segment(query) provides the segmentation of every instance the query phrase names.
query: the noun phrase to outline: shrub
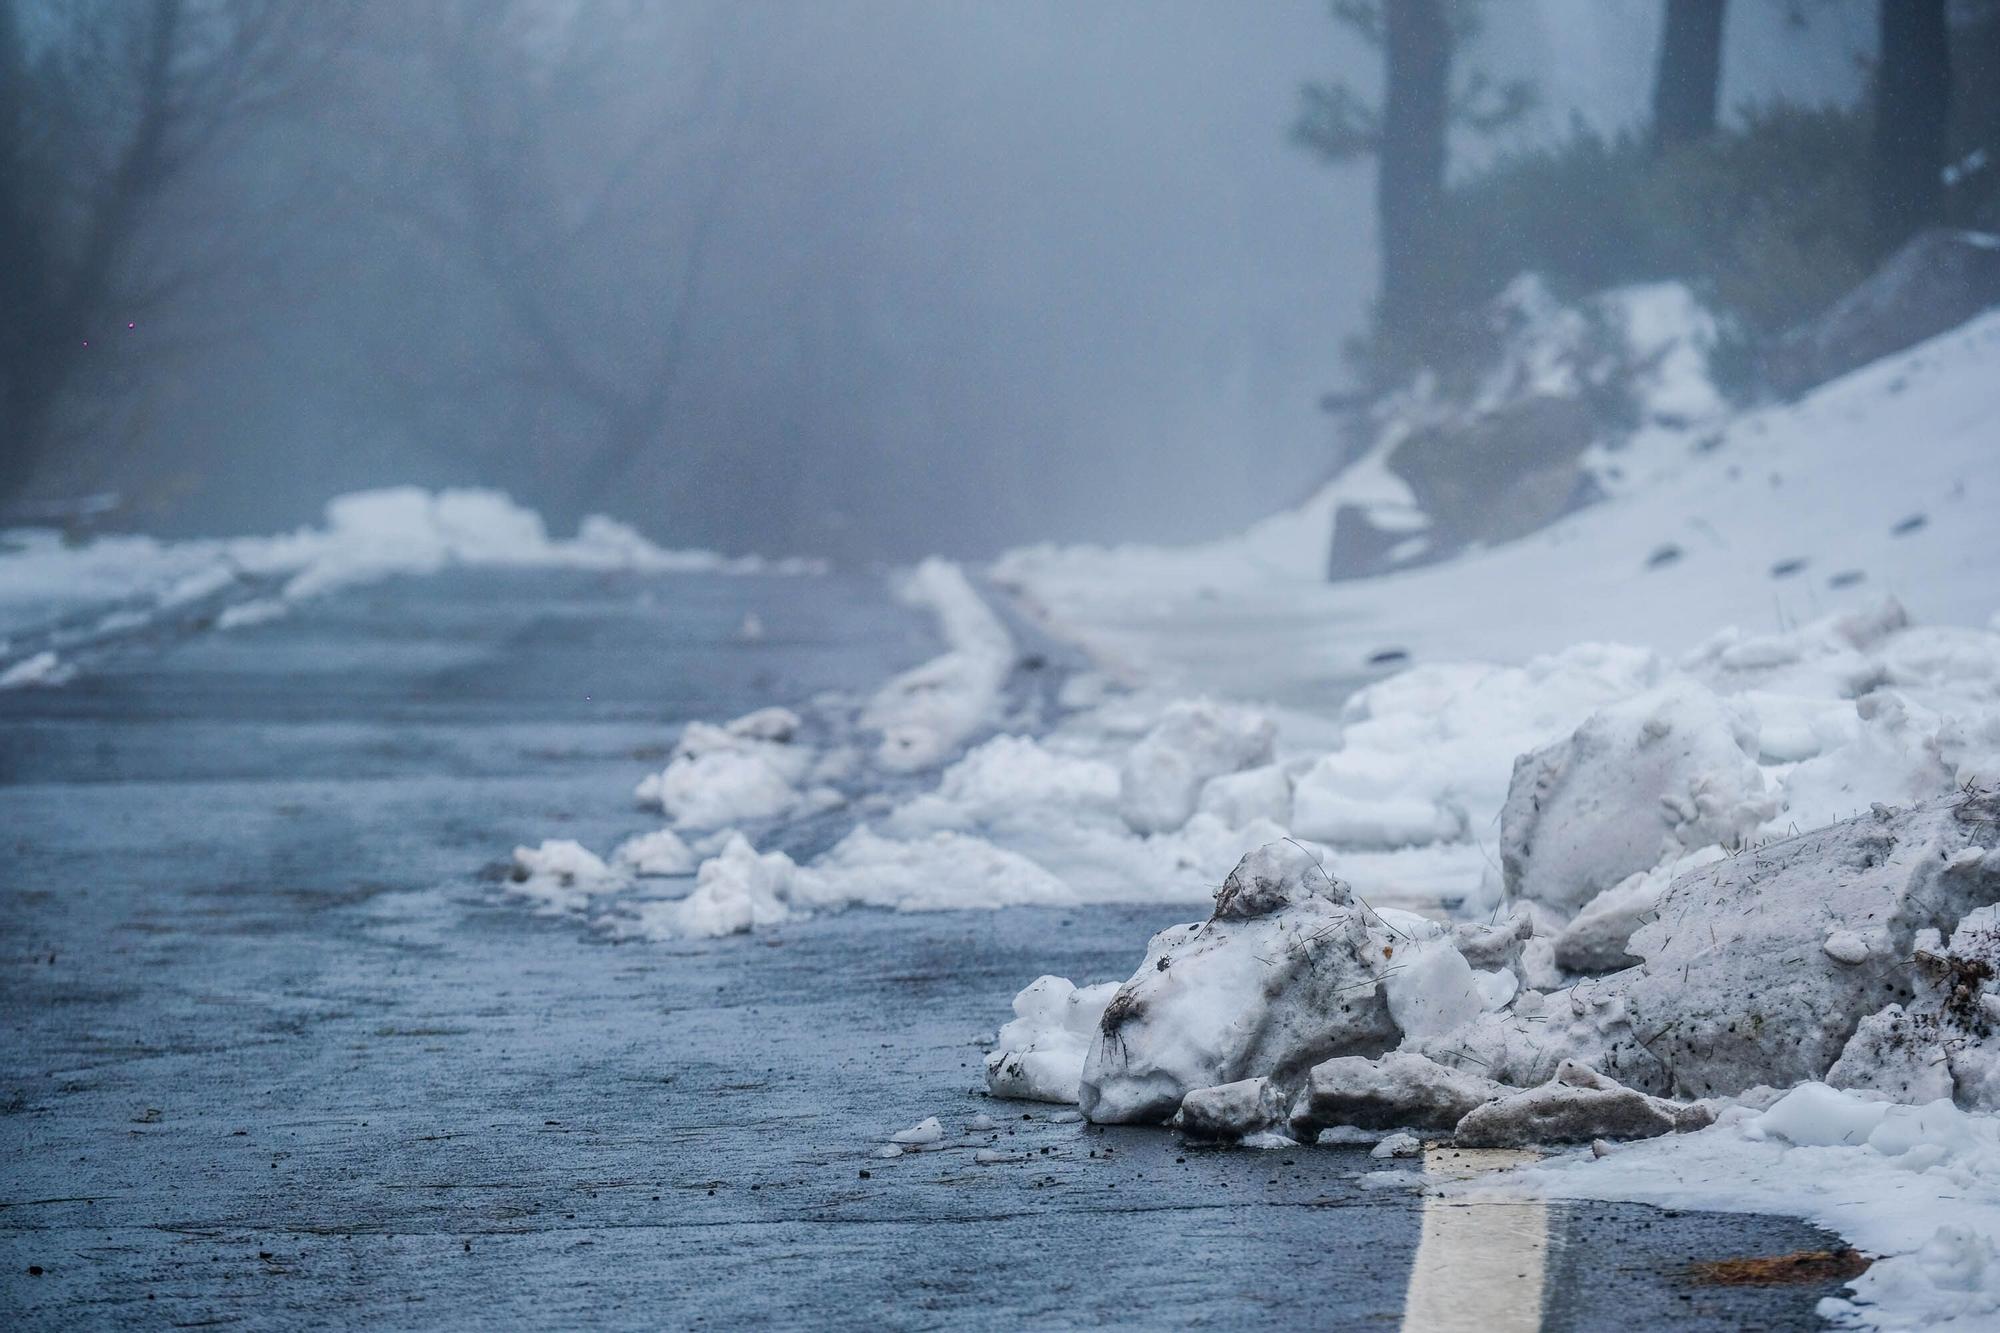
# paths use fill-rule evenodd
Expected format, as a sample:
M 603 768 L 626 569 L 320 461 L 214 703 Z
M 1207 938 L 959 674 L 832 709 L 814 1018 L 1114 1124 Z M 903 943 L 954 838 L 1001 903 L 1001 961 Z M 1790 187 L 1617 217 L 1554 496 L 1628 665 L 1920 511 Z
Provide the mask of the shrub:
M 1677 278 L 1693 282 L 1717 308 L 1759 334 L 1778 331 L 1824 307 L 1864 275 L 1868 240 L 1864 186 L 1867 151 L 1866 115 L 1853 110 L 1778 106 L 1748 113 L 1743 124 L 1654 160 L 1643 140 L 1630 135 L 1607 140 L 1581 128 L 1555 148 L 1509 156 L 1453 187 L 1448 196 L 1449 226 L 1454 242 L 1446 281 L 1456 304 L 1466 309 L 1483 302 L 1520 271 L 1539 271 L 1565 296 L 1629 282 Z

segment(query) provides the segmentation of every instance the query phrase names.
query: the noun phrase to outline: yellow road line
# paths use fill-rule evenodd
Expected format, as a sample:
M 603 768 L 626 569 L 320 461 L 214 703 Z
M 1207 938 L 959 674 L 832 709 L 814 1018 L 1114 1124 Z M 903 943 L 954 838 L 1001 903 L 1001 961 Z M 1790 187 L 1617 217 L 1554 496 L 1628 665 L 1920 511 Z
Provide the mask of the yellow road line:
M 1536 1199 L 1477 1200 L 1443 1197 L 1433 1192 L 1424 1200 L 1421 1238 L 1410 1275 L 1402 1327 L 1405 1333 L 1527 1333 L 1540 1328 L 1548 1225 L 1547 1204 Z M 1425 1177 L 1441 1184 L 1534 1161 L 1539 1154 L 1517 1150 L 1478 1150 L 1427 1148 L 1424 1163 Z

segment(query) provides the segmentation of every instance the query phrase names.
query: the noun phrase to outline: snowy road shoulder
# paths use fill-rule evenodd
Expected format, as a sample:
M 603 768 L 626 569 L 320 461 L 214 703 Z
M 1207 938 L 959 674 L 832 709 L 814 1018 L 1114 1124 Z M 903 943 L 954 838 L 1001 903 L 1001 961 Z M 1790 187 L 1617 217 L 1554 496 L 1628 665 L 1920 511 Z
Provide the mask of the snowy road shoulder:
M 1727 1110 L 1711 1128 L 1680 1137 L 1619 1145 L 1603 1156 L 1572 1154 L 1511 1173 L 1492 1188 L 1559 1198 L 1644 1202 L 1666 1207 L 1796 1215 L 1835 1230 L 1876 1261 L 1851 1286 L 1852 1296 L 1823 1301 L 1820 1313 L 1838 1324 L 1884 1328 L 1991 1327 L 2000 1311 L 2000 1123 L 1992 1116 L 1966 1113 L 1947 1100 L 1920 1106 L 1900 1105 L 1807 1082 L 1759 1112 L 1744 1105 Z

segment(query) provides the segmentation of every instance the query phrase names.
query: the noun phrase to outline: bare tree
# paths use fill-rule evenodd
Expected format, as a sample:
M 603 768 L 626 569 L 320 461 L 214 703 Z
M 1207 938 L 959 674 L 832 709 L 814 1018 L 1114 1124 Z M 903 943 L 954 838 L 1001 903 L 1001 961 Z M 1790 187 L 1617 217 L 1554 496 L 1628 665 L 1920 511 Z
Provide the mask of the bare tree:
M 671 43 L 648 25 L 659 12 L 621 0 L 580 0 L 563 12 L 518 0 L 435 0 L 412 14 L 398 6 L 388 12 L 396 30 L 381 50 L 409 62 L 434 102 L 435 138 L 380 166 L 370 190 L 485 295 L 497 324 L 468 339 L 428 330 L 402 331 L 423 343 L 388 347 L 387 365 L 401 410 L 417 423 L 464 411 L 468 401 L 504 399 L 520 457 L 542 454 L 545 474 L 567 476 L 567 503 L 581 509 L 603 504 L 642 453 L 665 442 L 708 249 L 730 183 L 744 102 L 716 116 L 716 59 L 684 80 L 654 63 Z
M 1715 132 L 1727 0 L 1667 0 L 1652 98 L 1652 145 L 1656 154 L 1709 138 Z
M 88 0 L 46 9 L 31 41 L 21 0 L 0 0 L 0 460 L 0 493 L 19 491 L 46 464 L 79 414 L 103 405 L 122 388 L 117 336 L 216 280 L 232 257 L 214 247 L 176 247 L 162 242 L 164 204 L 234 133 L 296 97 L 314 49 L 308 33 L 322 31 L 339 4 L 297 0 Z

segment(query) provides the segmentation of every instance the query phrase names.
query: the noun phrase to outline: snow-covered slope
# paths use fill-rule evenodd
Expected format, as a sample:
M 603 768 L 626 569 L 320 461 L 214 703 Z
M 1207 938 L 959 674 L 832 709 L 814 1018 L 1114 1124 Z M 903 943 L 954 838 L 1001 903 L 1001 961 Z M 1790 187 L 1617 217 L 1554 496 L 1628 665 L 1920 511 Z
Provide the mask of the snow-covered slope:
M 1658 432 L 1632 461 L 1624 492 L 1516 543 L 1407 573 L 1334 585 L 1323 580 L 1332 516 L 1342 501 L 1377 501 L 1394 481 L 1371 468 L 1336 480 L 1301 509 L 1271 518 L 1238 538 L 1192 548 L 1029 548 L 1000 560 L 994 575 L 1117 669 L 1161 687 L 1322 708 L 1371 674 L 1370 658 L 1399 650 L 1417 662 L 1473 659 L 1514 664 L 1578 641 L 1616 641 L 1678 654 L 1726 626 L 1768 632 L 1896 596 L 1919 623 L 1987 626 L 2000 608 L 2000 312 L 1828 385 L 1798 403 L 1744 414 L 1717 431 Z

